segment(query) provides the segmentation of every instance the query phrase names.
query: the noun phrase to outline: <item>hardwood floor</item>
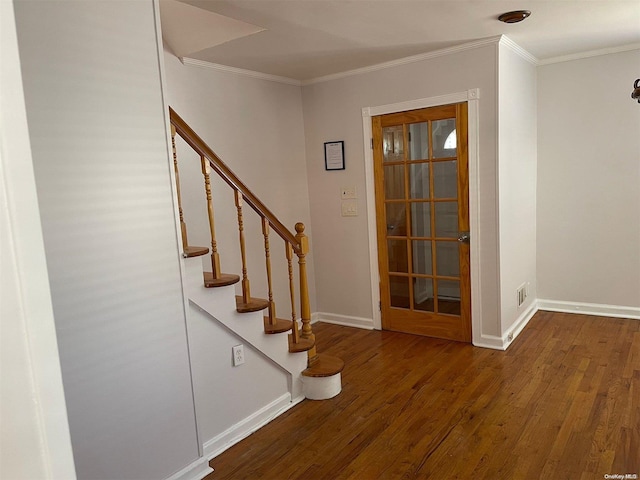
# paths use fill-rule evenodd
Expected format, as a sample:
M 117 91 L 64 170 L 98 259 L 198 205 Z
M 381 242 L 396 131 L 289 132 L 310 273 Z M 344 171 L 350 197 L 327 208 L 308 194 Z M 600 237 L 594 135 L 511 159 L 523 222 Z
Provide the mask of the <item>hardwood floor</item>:
M 545 312 L 538 312 L 507 352 L 476 348 L 466 344 L 397 333 L 361 330 L 326 324 L 314 324 L 321 351 L 344 358 L 343 391 L 337 398 L 319 402 L 306 400 L 210 462 L 215 471 L 206 479 L 411 479 L 605 479 L 604 474 L 636 474 L 640 479 L 640 321 Z

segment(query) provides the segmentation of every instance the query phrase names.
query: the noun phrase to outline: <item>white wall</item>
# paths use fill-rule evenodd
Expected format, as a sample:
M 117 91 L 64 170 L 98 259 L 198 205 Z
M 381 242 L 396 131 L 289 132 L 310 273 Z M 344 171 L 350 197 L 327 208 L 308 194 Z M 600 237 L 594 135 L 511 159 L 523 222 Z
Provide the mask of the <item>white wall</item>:
M 159 57 L 152 1 L 131 2 L 24 1 L 16 3 L 16 20 L 37 189 L 75 463 L 78 478 L 158 479 L 168 477 L 199 457 L 188 358 L 184 311 L 159 70 Z
M 537 244 L 538 298 L 547 300 L 634 307 L 640 307 L 640 105 L 630 98 L 633 83 L 639 75 L 640 49 L 538 67 L 538 135 Z
M 536 167 L 537 157 L 536 108 L 536 67 L 520 55 L 511 47 L 501 43 L 499 57 L 499 205 L 501 334 L 505 336 L 514 324 L 525 314 L 536 299 Z M 528 298 L 522 306 L 517 307 L 517 289 L 523 284 L 528 284 Z
M 0 183 L 0 422 L 0 478 L 16 480 L 55 479 L 75 479 L 75 473 L 49 287 L 29 140 L 12 1 L 0 2 L 0 57 L 2 61 L 0 72 Z
M 372 306 L 365 193 L 365 173 L 362 124 L 362 108 L 459 92 L 480 88 L 479 114 L 480 232 L 480 246 L 483 334 L 499 335 L 497 225 L 496 168 L 497 146 L 497 63 L 498 48 L 496 43 L 456 53 L 303 87 L 303 98 L 310 200 L 315 242 L 314 254 L 319 312 L 372 319 Z M 324 171 L 323 142 L 345 140 L 346 171 Z M 340 187 L 350 185 L 357 186 L 359 217 L 341 217 Z
M 301 94 L 299 87 L 197 66 L 185 66 L 172 54 L 165 52 L 168 103 L 287 227 L 295 234 L 294 225 L 300 221 L 306 225 L 312 253 L 315 247 L 315 231 L 311 231 L 307 180 Z M 184 142 L 178 140 L 178 153 L 183 203 L 190 245 L 210 246 L 210 240 L 203 180 L 199 159 Z M 241 274 L 237 219 L 232 190 L 212 172 L 212 184 L 216 234 L 222 267 L 225 273 Z M 248 272 L 253 296 L 266 298 L 267 294 L 264 243 L 259 218 L 246 204 L 243 211 L 247 254 Z M 272 231 L 270 237 L 274 292 L 278 317 L 291 319 L 287 267 L 284 253 L 284 242 Z M 312 312 L 316 306 L 313 257 L 309 256 L 308 264 Z M 300 313 L 299 302 L 296 307 L 298 317 Z

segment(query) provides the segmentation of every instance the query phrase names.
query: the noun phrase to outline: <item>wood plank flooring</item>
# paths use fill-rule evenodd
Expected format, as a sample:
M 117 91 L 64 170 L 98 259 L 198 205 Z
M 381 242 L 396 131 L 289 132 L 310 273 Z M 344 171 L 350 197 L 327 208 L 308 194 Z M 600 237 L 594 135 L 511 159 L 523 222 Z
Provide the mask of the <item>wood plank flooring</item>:
M 229 479 L 410 479 L 604 479 L 606 474 L 635 474 L 640 480 L 640 321 L 545 312 L 538 312 L 507 352 L 472 347 L 466 344 L 390 332 L 369 331 L 325 324 L 314 324 L 320 351 L 344 358 L 343 391 L 338 397 L 325 401 L 304 401 L 210 462 L 215 471 L 206 480 Z

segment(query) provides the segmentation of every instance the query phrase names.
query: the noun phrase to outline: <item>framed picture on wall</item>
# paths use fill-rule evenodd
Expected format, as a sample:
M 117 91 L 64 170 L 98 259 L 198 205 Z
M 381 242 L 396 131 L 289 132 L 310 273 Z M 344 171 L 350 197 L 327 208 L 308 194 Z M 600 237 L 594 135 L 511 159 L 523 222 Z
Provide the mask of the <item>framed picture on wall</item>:
M 331 142 L 324 142 L 325 166 L 325 170 L 345 170 L 344 147 L 344 141 L 335 141 Z

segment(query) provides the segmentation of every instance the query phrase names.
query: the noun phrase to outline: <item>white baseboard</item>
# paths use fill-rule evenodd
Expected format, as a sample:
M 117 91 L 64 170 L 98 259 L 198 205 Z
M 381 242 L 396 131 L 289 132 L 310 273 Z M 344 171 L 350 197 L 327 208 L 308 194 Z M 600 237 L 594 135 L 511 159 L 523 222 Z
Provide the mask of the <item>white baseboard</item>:
M 636 307 L 623 306 L 577 302 L 561 301 L 538 299 L 538 309 L 543 310 L 567 313 L 575 313 L 599 316 L 603 316 L 619 318 L 640 319 L 640 308 Z
M 473 341 L 473 345 L 477 347 L 487 348 L 491 349 L 500 350 L 504 351 L 506 348 L 505 344 L 502 338 L 494 335 L 482 334 L 480 340 Z
M 503 341 L 507 343 L 505 343 L 505 350 L 522 331 L 524 329 L 531 319 L 539 309 L 539 305 L 535 299 L 530 306 L 520 315 L 508 330 L 508 331 L 503 334 Z
M 318 321 L 345 326 L 354 327 L 364 329 L 373 330 L 374 326 L 373 319 L 368 318 L 334 314 L 323 312 L 314 312 L 312 315 L 312 324 Z
M 214 471 L 209 465 L 209 461 L 206 457 L 201 457 L 191 464 L 166 479 L 167 480 L 200 480 Z
M 539 309 L 538 303 L 535 300 L 516 320 L 510 328 L 501 337 L 492 335 L 482 334 L 480 341 L 473 342 L 474 346 L 499 350 L 505 351 L 522 331 L 531 319 Z
M 265 425 L 275 418 L 302 401 L 304 397 L 299 397 L 292 400 L 289 393 L 283 395 L 264 407 L 257 411 L 213 438 L 205 442 L 203 446 L 203 455 L 208 460 L 212 459 Z

